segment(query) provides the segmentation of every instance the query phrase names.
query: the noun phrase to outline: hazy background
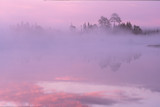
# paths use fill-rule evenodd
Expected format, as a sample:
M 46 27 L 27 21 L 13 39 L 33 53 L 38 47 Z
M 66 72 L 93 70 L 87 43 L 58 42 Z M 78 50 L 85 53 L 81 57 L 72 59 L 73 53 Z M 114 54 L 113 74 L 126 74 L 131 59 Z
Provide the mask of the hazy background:
M 68 27 L 71 23 L 79 28 L 82 23 L 86 22 L 97 23 L 97 21 L 102 15 L 109 18 L 111 14 L 115 12 L 119 14 L 123 22 L 130 21 L 135 24 L 142 26 L 149 27 L 159 27 L 160 25 L 160 15 L 158 11 L 159 9 L 160 11 L 160 2 L 156 1 L 103 1 L 80 1 L 82 0 L 76 1 L 58 1 L 32 0 L 1 0 L 0 3 L 0 21 L 1 25 L 0 26 L 16 24 L 22 21 L 27 22 L 33 23 L 37 23 L 43 26 L 50 26 L 55 28 L 64 29 L 68 29 Z

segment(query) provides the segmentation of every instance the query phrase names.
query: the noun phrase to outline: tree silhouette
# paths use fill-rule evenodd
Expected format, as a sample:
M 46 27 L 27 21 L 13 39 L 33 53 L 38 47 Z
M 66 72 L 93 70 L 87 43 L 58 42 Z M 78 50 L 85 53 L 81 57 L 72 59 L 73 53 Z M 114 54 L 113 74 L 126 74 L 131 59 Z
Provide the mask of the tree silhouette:
M 114 13 L 111 15 L 110 22 L 113 22 L 113 26 L 115 27 L 115 23 L 116 23 L 120 24 L 121 20 L 121 19 L 118 15 L 117 13 Z
M 81 27 L 81 31 L 86 32 L 90 32 L 95 31 L 93 32 L 97 31 L 96 32 L 98 31 L 99 33 L 99 30 L 106 31 L 110 33 L 124 33 L 122 32 L 126 33 L 141 34 L 148 34 L 159 33 L 160 31 L 160 30 L 153 30 L 149 31 L 149 30 L 144 31 L 144 29 L 142 32 L 142 30 L 139 26 L 135 25 L 134 26 L 130 23 L 132 22 L 127 22 L 125 23 L 121 21 L 121 19 L 117 13 L 113 13 L 111 16 L 111 18 L 109 19 L 103 16 L 102 15 L 98 21 L 99 26 L 95 25 L 97 24 L 92 24 L 88 22 L 89 23 L 84 23 Z M 110 28 L 113 27 L 112 29 Z M 111 24 L 112 23 L 114 24 Z
M 142 29 L 138 26 L 134 25 L 133 29 L 133 33 L 136 34 L 141 34 L 142 33 Z
M 83 25 L 83 31 L 86 31 L 87 30 L 87 26 L 85 22 Z
M 108 19 L 105 17 L 103 16 L 102 15 L 98 21 L 100 25 L 101 28 L 109 28 L 111 24 L 110 23 Z
M 75 26 L 71 24 L 70 27 L 70 31 L 75 32 L 76 30 L 76 26 Z
M 126 25 L 127 30 L 130 30 L 131 32 L 132 28 L 132 24 L 129 22 L 127 22 Z

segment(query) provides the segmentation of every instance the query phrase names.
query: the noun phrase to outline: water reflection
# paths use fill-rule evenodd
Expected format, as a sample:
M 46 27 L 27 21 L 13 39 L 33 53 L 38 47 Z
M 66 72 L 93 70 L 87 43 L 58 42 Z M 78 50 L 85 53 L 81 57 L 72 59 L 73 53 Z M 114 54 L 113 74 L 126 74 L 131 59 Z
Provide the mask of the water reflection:
M 70 107 L 109 107 L 150 107 L 154 105 L 158 106 L 160 97 L 159 93 L 160 87 L 159 83 L 160 69 L 159 62 L 160 64 L 160 52 L 159 48 L 154 48 L 146 47 L 150 38 L 143 38 L 128 36 L 130 37 L 122 36 L 118 37 L 104 36 L 85 36 L 80 35 L 72 36 L 67 35 L 55 36 L 47 36 L 41 35 L 38 40 L 36 36 L 31 37 L 27 36 L 17 36 L 9 40 L 1 39 L 0 54 L 0 82 L 0 106 L 37 106 Z M 158 39 L 153 37 L 153 41 Z
M 115 88 L 116 87 L 100 86 L 87 84 L 71 82 L 40 82 L 36 84 L 30 83 L 23 83 L 19 82 L 21 83 L 10 83 L 5 85 L 5 87 L 1 88 L 0 91 L 0 100 L 4 102 L 9 105 L 9 104 L 12 105 L 13 103 L 18 106 L 52 106 L 57 107 L 61 106 L 66 107 L 70 106 L 71 107 L 87 107 L 87 106 L 96 104 L 101 105 L 110 105 L 118 103 L 132 102 L 136 102 L 141 100 L 143 99 L 139 96 L 135 95 L 136 96 L 130 96 L 124 91 L 126 90 Z M 3 106 L 4 103 L 0 103 Z
M 97 107 L 95 106 L 103 107 L 107 106 L 112 107 L 113 106 L 123 107 L 124 105 L 128 106 L 131 104 L 135 105 L 135 107 L 145 106 L 147 104 L 153 105 L 153 103 L 157 103 L 158 99 L 160 98 L 160 94 L 138 86 L 123 86 L 103 85 L 93 84 L 76 82 L 72 81 L 53 81 L 55 82 L 49 81 L 40 81 L 35 83 L 23 82 L 13 82 L 5 83 L 3 87 L 0 88 L 0 106 L 43 106 L 51 107 L 49 106 L 56 107 L 91 107 L 89 106 Z M 155 100 L 154 102 L 151 100 Z
M 104 68 L 110 67 L 111 71 L 117 71 L 121 66 L 121 64 L 128 63 L 132 63 L 130 62 L 138 59 L 141 57 L 141 54 L 134 54 L 132 55 L 127 56 L 124 58 L 119 58 L 113 57 L 111 56 L 107 58 L 107 57 L 103 59 L 100 60 L 99 66 L 103 69 L 106 69 Z

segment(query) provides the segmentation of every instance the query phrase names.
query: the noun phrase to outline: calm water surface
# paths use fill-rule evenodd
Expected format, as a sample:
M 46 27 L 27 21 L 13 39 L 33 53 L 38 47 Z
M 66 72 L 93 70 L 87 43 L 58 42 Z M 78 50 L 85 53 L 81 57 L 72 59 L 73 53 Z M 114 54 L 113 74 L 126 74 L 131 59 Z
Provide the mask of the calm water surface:
M 76 35 L 72 36 L 61 34 L 63 35 L 45 36 L 23 36 L 17 35 L 13 37 L 1 37 L 0 44 L 0 106 L 32 106 L 55 107 L 159 107 L 160 105 L 159 98 L 160 100 L 160 84 L 159 86 L 160 78 L 160 48 L 156 46 L 159 45 L 160 35 L 149 37 L 140 37 L 131 35 L 123 36 L 86 35 Z

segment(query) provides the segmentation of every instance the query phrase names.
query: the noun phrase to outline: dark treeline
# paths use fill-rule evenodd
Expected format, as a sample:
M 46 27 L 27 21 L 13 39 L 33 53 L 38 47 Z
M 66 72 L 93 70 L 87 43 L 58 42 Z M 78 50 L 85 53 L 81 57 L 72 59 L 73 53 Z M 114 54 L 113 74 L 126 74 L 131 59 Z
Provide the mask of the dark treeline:
M 22 32 L 35 33 L 42 33 L 44 30 L 44 28 L 36 23 L 35 24 L 31 24 L 28 22 L 24 23 L 26 22 L 20 22 L 22 23 L 15 25 L 17 26 L 12 26 L 13 30 L 15 30 L 17 32 Z
M 129 22 L 124 23 L 121 19 L 117 13 L 113 13 L 110 18 L 109 18 L 102 16 L 101 15 L 100 19 L 99 19 L 97 24 L 92 24 L 89 22 L 86 23 L 86 22 L 81 25 L 81 29 L 79 31 L 75 26 L 71 24 L 70 27 L 70 31 L 73 32 L 77 32 L 77 31 L 81 33 L 98 32 L 104 32 L 116 34 L 123 33 L 129 33 L 137 35 L 147 35 L 160 33 L 160 30 L 158 29 L 150 29 L 142 30 L 142 28 L 140 26 L 132 24 L 133 23 Z M 56 31 L 56 32 L 58 31 L 51 28 L 45 29 L 41 26 L 35 23 L 36 24 L 31 24 L 27 22 L 26 23 L 22 22 L 13 27 L 13 28 L 16 32 L 35 33 L 41 34 L 45 32 L 52 32 L 52 33 Z
M 131 22 L 127 22 L 125 23 L 121 21 L 121 19 L 117 13 L 113 13 L 109 19 L 107 17 L 101 16 L 99 20 L 98 19 L 98 24 L 92 24 L 88 22 L 89 23 L 83 23 L 85 24 L 81 25 L 81 32 L 84 33 L 88 32 L 101 31 L 115 33 L 120 33 L 122 32 L 127 33 L 125 32 L 134 34 L 138 35 L 140 34 L 142 35 L 146 35 L 151 34 L 160 33 L 160 30 L 156 29 L 158 30 L 142 30 L 140 26 L 136 25 L 133 24 L 132 26 Z M 70 30 L 72 31 L 76 31 L 76 26 L 73 26 L 71 23 Z

